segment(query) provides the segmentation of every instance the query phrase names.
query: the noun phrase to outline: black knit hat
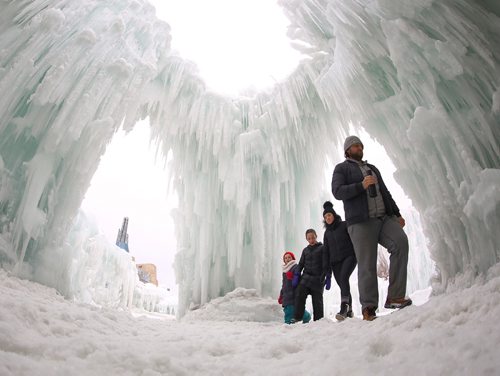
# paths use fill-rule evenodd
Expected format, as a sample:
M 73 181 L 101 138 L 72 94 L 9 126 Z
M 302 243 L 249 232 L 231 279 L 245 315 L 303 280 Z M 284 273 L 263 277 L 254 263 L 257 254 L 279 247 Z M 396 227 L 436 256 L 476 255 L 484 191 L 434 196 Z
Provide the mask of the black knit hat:
M 323 205 L 324 210 L 323 213 L 323 218 L 326 213 L 330 213 L 336 216 L 336 213 L 334 209 L 333 210 L 333 205 L 330 201 L 326 201 Z

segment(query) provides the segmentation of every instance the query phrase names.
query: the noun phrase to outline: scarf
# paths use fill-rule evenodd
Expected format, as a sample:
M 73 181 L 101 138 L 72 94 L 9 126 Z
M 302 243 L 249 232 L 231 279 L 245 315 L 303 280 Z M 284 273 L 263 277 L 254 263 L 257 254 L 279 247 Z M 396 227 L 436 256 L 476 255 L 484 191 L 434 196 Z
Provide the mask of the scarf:
M 292 260 L 286 264 L 282 265 L 283 271 L 283 273 L 285 273 L 289 271 L 295 264 L 296 266 L 296 260 Z

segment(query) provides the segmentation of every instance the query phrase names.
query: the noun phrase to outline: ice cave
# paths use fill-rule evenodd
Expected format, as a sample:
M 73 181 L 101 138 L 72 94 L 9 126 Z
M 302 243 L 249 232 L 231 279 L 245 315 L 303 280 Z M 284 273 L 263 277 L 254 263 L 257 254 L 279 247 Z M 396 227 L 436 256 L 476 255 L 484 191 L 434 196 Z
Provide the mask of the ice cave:
M 54 288 L 68 298 L 117 307 L 132 305 L 137 275 L 127 255 L 116 254 L 78 210 L 108 144 L 119 129 L 131 130 L 139 120 L 150 118 L 152 140 L 165 158 L 171 151 L 170 180 L 180 199 L 175 216 L 177 248 L 175 270 L 179 291 L 179 315 L 241 287 L 256 290 L 260 296 L 275 296 L 279 287 L 281 251 L 304 244 L 303 230 L 317 221 L 322 200 L 332 198 L 329 188 L 314 184 L 338 153 L 338 146 L 352 129 L 365 132 L 383 145 L 396 168 L 395 177 L 416 208 L 415 221 L 422 224 L 415 241 L 428 242 L 433 271 L 417 272 L 431 264 L 417 255 L 412 261 L 414 286 L 432 282 L 436 295 L 458 276 L 479 276 L 500 261 L 500 5 L 495 0 L 401 0 L 396 3 L 386 0 L 279 0 L 290 22 L 287 34 L 306 57 L 287 79 L 254 96 L 232 98 L 209 91 L 192 64 L 171 53 L 170 25 L 156 18 L 154 7 L 144 0 L 6 0 L 0 6 L 0 264 L 10 273 Z

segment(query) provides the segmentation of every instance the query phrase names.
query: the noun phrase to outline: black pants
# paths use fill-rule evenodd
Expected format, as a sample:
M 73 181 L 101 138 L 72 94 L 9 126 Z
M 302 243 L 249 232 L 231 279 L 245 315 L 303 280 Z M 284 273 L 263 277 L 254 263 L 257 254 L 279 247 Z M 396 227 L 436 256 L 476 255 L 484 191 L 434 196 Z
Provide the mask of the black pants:
M 352 255 L 347 257 L 340 261 L 332 264 L 332 268 L 335 279 L 341 291 L 341 302 L 347 302 L 352 308 L 352 298 L 350 292 L 350 286 L 349 279 L 357 264 L 356 256 Z
M 323 288 L 317 289 L 312 289 L 306 286 L 302 282 L 297 288 L 295 294 L 295 321 L 301 321 L 304 314 L 306 300 L 308 295 L 311 295 L 312 299 L 313 309 L 313 317 L 314 321 L 321 319 L 324 315 L 323 302 Z

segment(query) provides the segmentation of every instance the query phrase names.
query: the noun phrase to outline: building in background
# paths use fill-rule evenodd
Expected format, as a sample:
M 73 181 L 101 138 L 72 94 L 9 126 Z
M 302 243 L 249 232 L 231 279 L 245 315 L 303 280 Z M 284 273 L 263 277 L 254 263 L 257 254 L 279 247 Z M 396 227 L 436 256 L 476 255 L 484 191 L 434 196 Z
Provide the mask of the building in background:
M 138 273 L 139 277 L 139 280 L 144 283 L 150 283 L 155 284 L 157 287 L 158 285 L 156 266 L 153 264 L 148 263 L 146 264 L 137 264 Z
M 139 264 L 136 265 L 138 272 L 139 280 L 144 283 L 149 283 L 154 284 L 158 286 L 157 274 L 156 265 L 149 263 Z M 124 217 L 121 229 L 118 230 L 116 245 L 121 248 L 128 252 L 129 252 L 128 239 L 128 227 L 129 219 L 128 217 Z M 132 260 L 135 261 L 135 257 L 132 257 Z
M 129 252 L 128 241 L 128 233 L 127 233 L 129 217 L 124 217 L 121 229 L 118 230 L 118 233 L 116 243 L 117 246 L 123 249 L 127 252 Z

